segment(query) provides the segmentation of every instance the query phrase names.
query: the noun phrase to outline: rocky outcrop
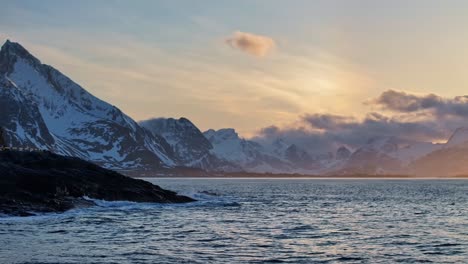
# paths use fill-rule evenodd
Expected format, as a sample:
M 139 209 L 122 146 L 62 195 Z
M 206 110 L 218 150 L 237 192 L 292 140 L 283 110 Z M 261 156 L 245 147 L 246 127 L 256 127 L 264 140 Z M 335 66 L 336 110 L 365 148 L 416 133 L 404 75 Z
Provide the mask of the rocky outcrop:
M 195 200 L 188 197 L 178 195 L 174 192 L 163 189 L 146 181 L 131 178 L 77 158 L 60 156 L 49 152 L 23 152 L 6 150 L 0 152 L 0 210 L 0 214 L 17 215 L 21 216 L 30 215 L 36 212 L 62 212 L 77 207 L 94 205 L 93 201 L 83 197 L 111 201 L 121 200 L 139 202 L 172 203 L 190 202 Z
M 4 131 L 2 127 L 0 127 L 0 146 L 6 146 L 6 142 L 4 138 Z

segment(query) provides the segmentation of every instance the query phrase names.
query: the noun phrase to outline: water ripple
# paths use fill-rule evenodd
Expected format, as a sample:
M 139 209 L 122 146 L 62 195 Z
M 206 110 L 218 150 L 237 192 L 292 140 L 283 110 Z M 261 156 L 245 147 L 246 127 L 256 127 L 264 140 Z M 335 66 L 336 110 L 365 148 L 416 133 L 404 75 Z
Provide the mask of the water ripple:
M 0 217 L 0 263 L 48 263 L 259 263 L 468 263 L 468 214 L 465 207 L 468 202 L 468 181 L 348 180 L 333 180 L 205 179 L 153 179 L 155 183 L 198 199 L 195 203 L 175 205 L 143 203 L 95 201 L 99 205 L 88 209 L 72 210 L 63 214 L 49 214 L 23 218 L 15 217 Z

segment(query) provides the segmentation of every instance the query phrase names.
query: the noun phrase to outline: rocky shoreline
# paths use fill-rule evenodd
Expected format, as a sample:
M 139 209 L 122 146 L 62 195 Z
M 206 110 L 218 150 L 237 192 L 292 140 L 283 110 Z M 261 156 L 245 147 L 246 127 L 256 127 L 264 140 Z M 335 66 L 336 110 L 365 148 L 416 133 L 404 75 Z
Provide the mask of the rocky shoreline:
M 174 192 L 163 189 L 144 180 L 134 179 L 77 158 L 57 155 L 50 152 L 34 152 L 5 150 L 0 152 L 0 214 L 19 216 L 28 216 L 38 213 L 63 212 L 73 208 L 95 206 L 93 201 L 84 197 L 95 199 L 111 201 L 124 201 L 166 203 L 182 203 L 195 201 L 189 197 L 178 195 Z

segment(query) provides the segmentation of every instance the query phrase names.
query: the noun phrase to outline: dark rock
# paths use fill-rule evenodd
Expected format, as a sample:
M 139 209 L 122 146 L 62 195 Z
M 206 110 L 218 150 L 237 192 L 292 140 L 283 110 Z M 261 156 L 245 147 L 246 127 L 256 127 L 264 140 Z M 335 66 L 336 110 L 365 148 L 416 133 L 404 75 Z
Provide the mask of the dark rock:
M 6 146 L 6 142 L 4 138 L 4 134 L 5 134 L 3 129 L 4 128 L 0 127 L 0 146 Z
M 49 152 L 24 152 L 7 150 L 0 152 L 0 214 L 5 214 L 23 216 L 38 212 L 61 212 L 78 207 L 91 206 L 95 203 L 82 197 L 112 201 L 121 200 L 139 202 L 174 203 L 190 202 L 195 200 L 188 197 L 178 195 L 174 192 L 163 189 L 146 181 L 128 177 L 77 158 L 60 156 Z
M 351 155 L 352 154 L 350 150 L 347 148 L 343 146 L 342 146 L 337 150 L 336 155 L 336 159 L 339 160 L 344 160 L 348 159 Z

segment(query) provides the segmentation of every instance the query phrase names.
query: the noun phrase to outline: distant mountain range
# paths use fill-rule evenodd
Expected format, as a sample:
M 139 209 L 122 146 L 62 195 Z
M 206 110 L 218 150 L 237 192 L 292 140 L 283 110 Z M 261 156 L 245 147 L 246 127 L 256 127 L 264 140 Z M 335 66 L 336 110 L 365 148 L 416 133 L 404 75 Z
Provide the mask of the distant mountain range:
M 446 144 L 439 144 L 404 140 L 397 137 L 377 137 L 369 140 L 367 144 L 353 150 L 343 145 L 333 153 L 316 154 L 313 150 L 305 149 L 284 139 L 280 138 L 268 143 L 242 138 L 231 128 L 201 132 L 189 119 L 158 118 L 137 122 L 115 107 L 97 98 L 53 67 L 43 64 L 18 43 L 7 41 L 2 47 L 0 53 L 0 128 L 0 143 L 10 146 L 47 149 L 59 154 L 78 157 L 111 169 L 124 170 L 154 171 L 179 167 L 197 168 L 209 171 L 275 173 L 326 174 L 414 174 L 430 176 L 468 174 L 468 128 L 461 128 L 455 131 Z

